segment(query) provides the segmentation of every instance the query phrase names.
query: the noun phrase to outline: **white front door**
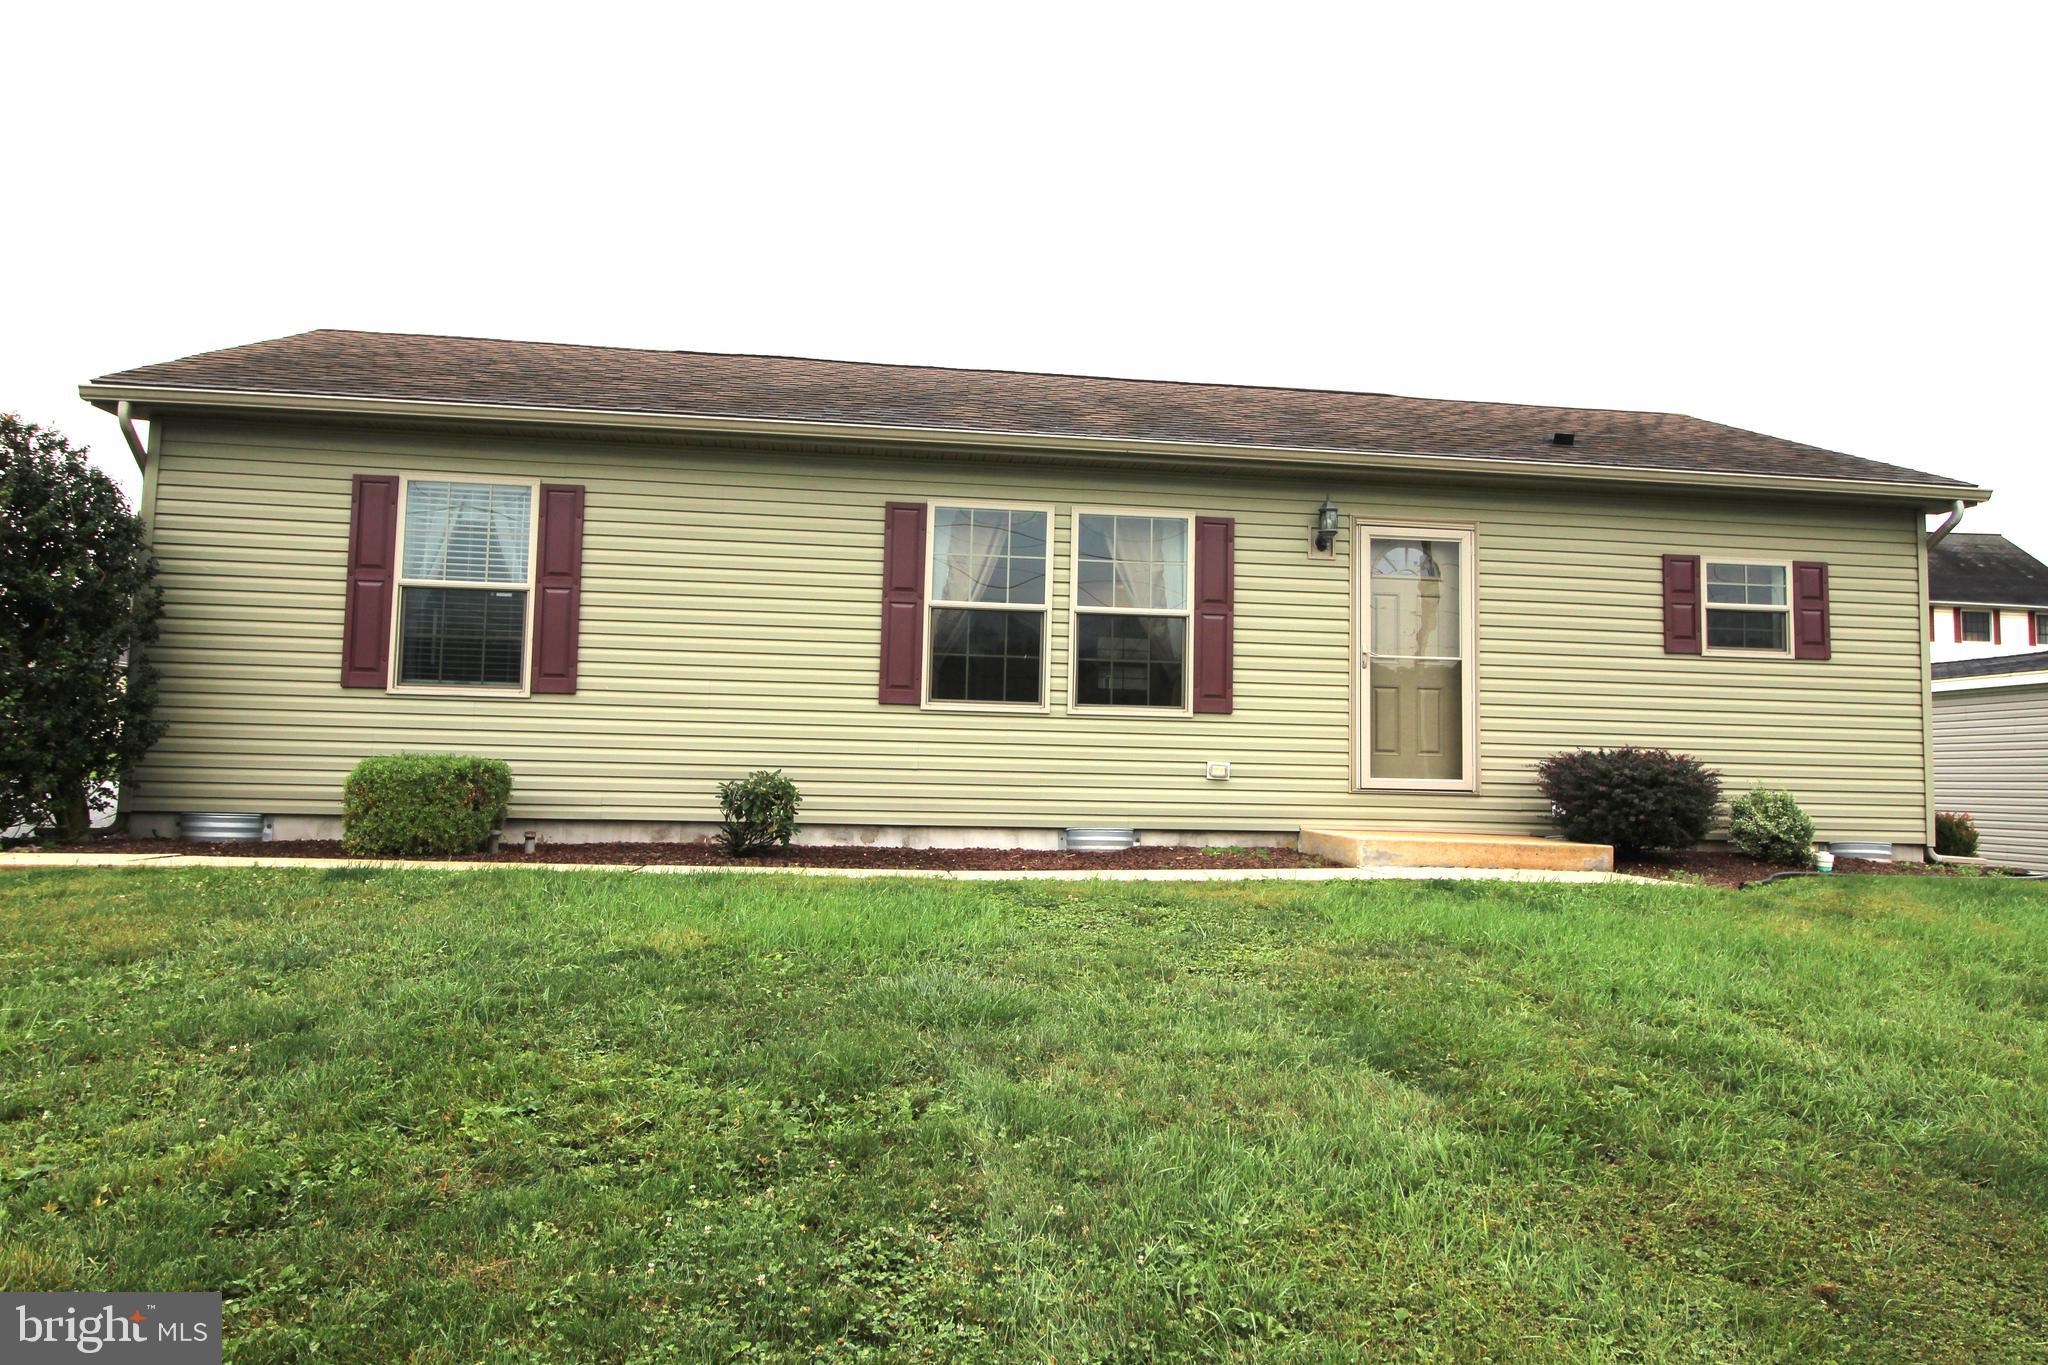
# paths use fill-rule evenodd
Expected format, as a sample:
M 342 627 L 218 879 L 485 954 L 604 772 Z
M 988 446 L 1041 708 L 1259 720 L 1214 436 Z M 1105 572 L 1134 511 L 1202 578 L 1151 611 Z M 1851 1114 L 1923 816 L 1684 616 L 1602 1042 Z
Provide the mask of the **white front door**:
M 1358 678 L 1358 786 L 1421 789 L 1470 789 L 1475 785 L 1476 759 L 1473 735 L 1474 567 L 1476 536 L 1469 530 L 1422 526 L 1358 526 Z

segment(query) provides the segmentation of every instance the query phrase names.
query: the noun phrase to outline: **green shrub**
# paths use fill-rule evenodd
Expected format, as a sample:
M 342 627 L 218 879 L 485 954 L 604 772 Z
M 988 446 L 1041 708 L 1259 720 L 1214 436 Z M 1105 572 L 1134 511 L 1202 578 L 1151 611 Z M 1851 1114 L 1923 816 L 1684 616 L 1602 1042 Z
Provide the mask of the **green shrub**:
M 719 840 L 728 854 L 737 858 L 788 845 L 797 827 L 796 817 L 802 801 L 794 783 L 779 771 L 757 771 L 744 777 L 719 784 L 718 793 L 724 818 Z
M 1936 852 L 1945 856 L 1972 857 L 1977 856 L 1979 845 L 1979 833 L 1971 814 L 1960 812 L 1936 812 Z
M 1541 788 L 1552 804 L 1553 816 L 1561 831 L 1572 840 L 1609 844 L 1624 852 L 1691 847 L 1702 840 L 1711 824 L 1721 790 L 1719 775 L 1691 757 L 1659 749 L 1623 747 L 1563 752 L 1544 759 L 1537 768 Z
M 512 784 L 510 767 L 502 761 L 473 756 L 440 754 L 397 754 L 363 759 L 345 781 L 343 843 L 347 853 L 369 856 L 446 856 L 476 852 L 504 822 Z
M 1756 859 L 1799 867 L 1811 867 L 1814 861 L 1812 820 L 1788 791 L 1759 787 L 1730 804 L 1730 840 L 1738 849 Z

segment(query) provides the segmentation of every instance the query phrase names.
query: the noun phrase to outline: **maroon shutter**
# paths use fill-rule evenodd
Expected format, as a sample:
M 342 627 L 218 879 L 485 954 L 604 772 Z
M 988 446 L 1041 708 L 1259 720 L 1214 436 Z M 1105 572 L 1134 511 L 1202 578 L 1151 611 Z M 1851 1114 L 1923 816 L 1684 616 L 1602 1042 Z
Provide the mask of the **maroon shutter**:
M 1234 699 L 1234 520 L 1229 518 L 1196 518 L 1195 527 L 1193 679 L 1193 711 L 1199 713 L 1231 713 Z
M 1662 561 L 1664 612 L 1664 647 L 1667 654 L 1698 654 L 1702 652 L 1701 621 L 1701 561 L 1698 556 L 1664 555 Z
M 540 485 L 533 629 L 531 691 L 535 693 L 575 693 L 577 684 L 585 488 L 575 485 Z
M 343 628 L 342 686 L 384 688 L 388 685 L 392 612 L 394 608 L 399 480 L 396 476 L 355 475 L 353 481 Z
M 922 697 L 923 632 L 925 572 L 926 504 L 892 501 L 885 506 L 883 553 L 882 611 L 878 699 L 881 704 L 921 705 Z
M 1795 659 L 1827 660 L 1831 657 L 1831 629 L 1829 598 L 1829 567 L 1823 562 L 1796 562 L 1792 565 L 1794 652 Z

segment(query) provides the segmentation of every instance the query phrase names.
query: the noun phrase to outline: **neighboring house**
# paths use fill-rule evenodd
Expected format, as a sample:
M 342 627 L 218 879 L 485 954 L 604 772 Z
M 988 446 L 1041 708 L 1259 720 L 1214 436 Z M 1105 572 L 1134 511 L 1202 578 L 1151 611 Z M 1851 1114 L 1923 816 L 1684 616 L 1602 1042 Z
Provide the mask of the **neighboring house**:
M 2019 654 L 1942 662 L 1934 666 L 1934 730 L 1938 808 L 1972 814 L 1981 834 L 1980 857 L 2048 872 L 2048 649 Z
M 1935 661 L 2021 653 L 2048 645 L 2048 566 L 2000 534 L 1954 533 L 1939 541 L 1929 552 L 1930 635 Z
M 344 773 L 366 753 L 471 750 L 511 761 L 515 825 L 551 838 L 689 836 L 716 819 L 715 782 L 758 768 L 782 768 L 801 785 L 808 838 L 1052 842 L 1064 826 L 1130 826 L 1150 838 L 1288 838 L 1309 820 L 1418 831 L 1532 834 L 1550 828 L 1533 765 L 1561 748 L 1642 743 L 1692 751 L 1723 771 L 1731 795 L 1764 781 L 1796 792 L 1826 839 L 1925 845 L 1930 823 L 1924 516 L 1989 496 L 1972 485 L 1673 414 L 320 330 L 114 374 L 81 388 L 99 406 L 151 420 L 143 501 L 168 600 L 158 658 L 167 732 L 123 797 L 135 829 L 171 832 L 177 812 L 238 811 L 273 816 L 279 838 L 334 833 Z

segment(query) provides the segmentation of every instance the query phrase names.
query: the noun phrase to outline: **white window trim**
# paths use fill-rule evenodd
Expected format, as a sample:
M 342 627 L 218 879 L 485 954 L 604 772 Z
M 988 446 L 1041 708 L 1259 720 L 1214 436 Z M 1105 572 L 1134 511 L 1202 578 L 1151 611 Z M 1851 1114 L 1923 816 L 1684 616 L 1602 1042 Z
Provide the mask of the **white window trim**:
M 1124 507 L 1076 506 L 1071 511 L 1067 628 L 1068 688 L 1066 709 L 1073 714 L 1090 715 L 1185 717 L 1191 716 L 1194 667 L 1195 514 L 1176 511 Z M 1080 521 L 1084 515 L 1142 517 L 1161 520 L 1179 520 L 1185 522 L 1187 554 L 1184 609 L 1178 610 L 1083 606 L 1078 602 Z M 1078 647 L 1078 619 L 1083 614 L 1180 617 L 1185 621 L 1181 701 L 1179 707 L 1085 704 L 1076 701 L 1079 664 Z
M 1477 568 L 1479 540 L 1475 524 L 1375 523 L 1359 520 L 1353 522 L 1352 688 L 1354 692 L 1352 745 L 1355 789 L 1360 792 L 1404 791 L 1478 793 L 1480 741 L 1478 702 L 1478 617 Z M 1371 776 L 1370 624 L 1367 617 L 1370 601 L 1371 544 L 1373 539 L 1453 539 L 1461 542 L 1459 588 L 1461 603 L 1460 633 L 1463 737 L 1462 774 L 1456 779 L 1376 778 Z
M 1999 612 L 1997 608 L 1964 606 L 1955 608 L 1954 627 L 1956 644 L 1993 644 L 1999 642 L 2000 630 Z M 1965 634 L 1966 618 L 1974 613 L 1986 616 L 1985 636 L 1980 640 L 1972 639 Z
M 386 693 L 394 695 L 475 699 L 481 697 L 523 698 L 530 695 L 531 683 L 537 542 L 541 510 L 538 495 L 541 479 L 466 473 L 400 472 L 400 481 Z M 512 584 L 408 578 L 404 573 L 407 504 L 414 481 L 522 486 L 530 489 L 529 533 L 523 590 Z M 400 684 L 404 591 L 409 587 L 516 590 L 525 592 L 520 677 L 517 688 L 472 684 Z
M 1053 577 L 1057 528 L 1056 510 L 1051 504 L 934 497 L 925 501 L 924 596 L 921 648 L 921 710 L 993 714 L 1048 713 L 1051 709 L 1050 680 L 1052 605 L 1055 587 Z M 1046 517 L 1046 573 L 1044 601 L 1035 608 L 1041 613 L 1041 697 L 1038 703 L 935 700 L 930 693 L 935 672 L 933 614 L 938 609 L 1033 611 L 1032 604 L 1002 603 L 977 603 L 935 599 L 936 510 L 939 506 L 1012 512 L 1040 512 Z
M 1791 559 L 1765 554 L 1749 555 L 1723 552 L 1714 554 L 1701 554 L 1699 635 L 1703 656 L 1761 659 L 1792 659 L 1795 653 L 1793 606 L 1795 578 Z M 1715 603 L 1709 600 L 1710 567 L 1717 564 L 1727 566 L 1763 566 L 1781 568 L 1785 575 L 1785 603 L 1779 606 Z M 1727 610 L 1757 613 L 1779 612 L 1785 619 L 1784 649 L 1773 650 L 1732 647 L 1715 647 L 1709 644 L 1708 614 L 1709 610 Z

